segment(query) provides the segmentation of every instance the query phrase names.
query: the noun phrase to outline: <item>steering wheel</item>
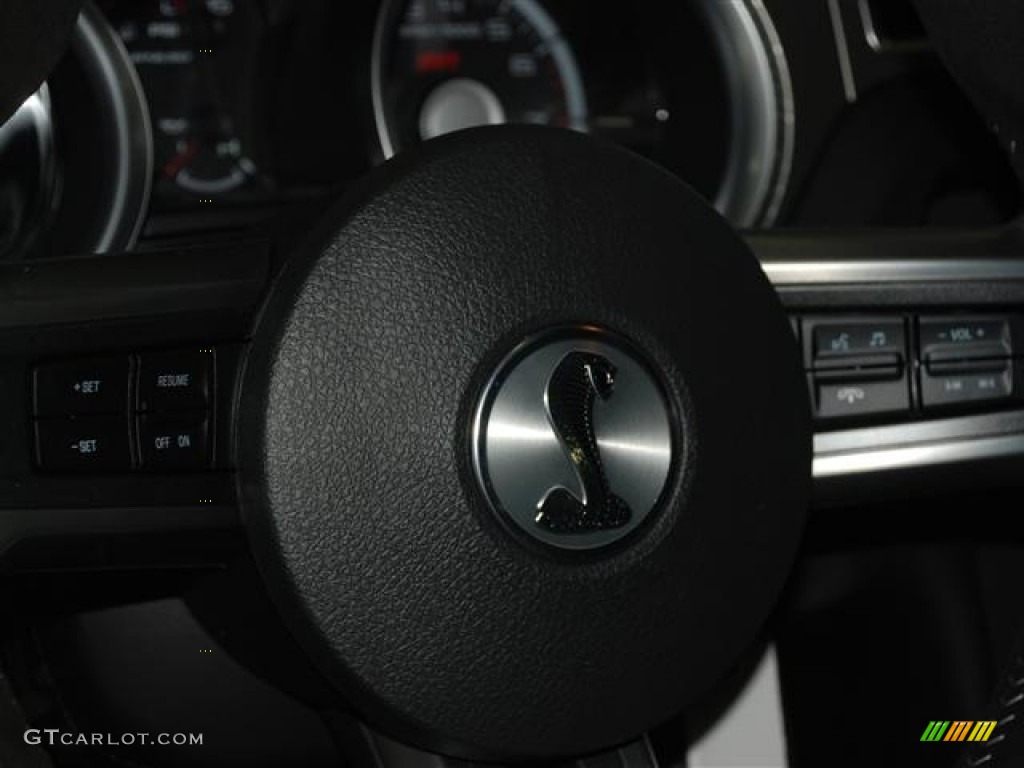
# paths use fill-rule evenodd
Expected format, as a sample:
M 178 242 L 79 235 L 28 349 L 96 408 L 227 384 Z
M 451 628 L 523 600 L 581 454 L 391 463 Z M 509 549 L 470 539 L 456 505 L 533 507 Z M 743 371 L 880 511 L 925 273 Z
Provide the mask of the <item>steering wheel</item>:
M 0 265 L 0 384 L 12 428 L 0 438 L 4 508 L 0 516 L 0 557 L 71 564 L 103 538 L 105 565 L 209 559 L 213 533 L 244 536 L 278 615 L 324 684 L 324 709 L 346 711 L 340 737 L 379 766 L 420 758 L 501 761 L 605 760 L 609 749 L 634 764 L 654 764 L 644 734 L 705 694 L 754 642 L 782 589 L 799 542 L 813 483 L 855 483 L 867 460 L 885 451 L 897 468 L 916 468 L 896 427 L 874 431 L 874 444 L 815 446 L 803 349 L 788 313 L 827 302 L 853 308 L 889 295 L 894 306 L 982 306 L 1024 296 L 1017 228 L 969 235 L 751 235 L 743 238 L 687 186 L 633 154 L 582 135 L 537 128 L 493 127 L 448 135 L 401 155 L 373 172 L 297 243 L 264 238 L 204 249 Z M 1015 149 L 1024 91 L 1006 80 L 998 52 L 1019 57 L 1013 46 L 978 45 L 979 2 L 922 1 L 922 10 L 957 70 Z M 72 430 L 45 429 L 33 418 L 65 359 L 100 359 L 105 389 L 132 430 L 94 418 L 110 475 L 87 477 L 35 471 L 70 468 L 97 447 Z M 16 84 L 1 80 L 0 108 L 8 110 L 46 74 L 42 56 Z M 1024 13 L 1011 1 L 986 0 L 986 6 L 1024 33 Z M 971 421 L 957 440 L 984 443 L 992 436 Z M 59 39 L 41 27 L 32 33 L 59 51 Z M 13 28 L 0 24 L 4 51 Z

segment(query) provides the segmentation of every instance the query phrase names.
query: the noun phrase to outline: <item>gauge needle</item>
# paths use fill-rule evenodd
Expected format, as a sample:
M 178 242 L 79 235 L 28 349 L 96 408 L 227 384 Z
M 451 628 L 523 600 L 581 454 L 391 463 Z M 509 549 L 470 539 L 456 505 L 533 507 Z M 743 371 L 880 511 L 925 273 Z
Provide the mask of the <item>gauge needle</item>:
M 190 163 L 198 153 L 200 147 L 198 139 L 191 138 L 186 145 L 185 148 L 172 158 L 164 167 L 164 173 L 167 178 L 173 179 L 180 173 L 182 169 Z

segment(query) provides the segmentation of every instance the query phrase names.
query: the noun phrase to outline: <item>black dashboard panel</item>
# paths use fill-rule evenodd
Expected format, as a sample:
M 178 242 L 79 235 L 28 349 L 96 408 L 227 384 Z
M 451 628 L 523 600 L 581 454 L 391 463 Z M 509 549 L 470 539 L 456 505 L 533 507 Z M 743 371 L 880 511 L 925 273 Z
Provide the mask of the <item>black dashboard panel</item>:
M 1021 209 L 1020 190 L 1009 163 L 987 125 L 963 93 L 923 35 L 910 0 L 836 0 L 819 3 L 767 0 L 767 5 L 778 28 L 792 72 L 797 112 L 798 137 L 783 224 L 796 227 L 888 228 L 892 227 L 989 226 L 1011 220 Z

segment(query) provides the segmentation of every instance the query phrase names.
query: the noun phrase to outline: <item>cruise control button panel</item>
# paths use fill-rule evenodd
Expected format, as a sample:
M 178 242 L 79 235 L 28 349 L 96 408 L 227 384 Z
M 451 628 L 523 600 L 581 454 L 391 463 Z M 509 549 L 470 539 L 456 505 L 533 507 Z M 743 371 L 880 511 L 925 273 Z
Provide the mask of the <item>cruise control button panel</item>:
M 36 468 L 50 472 L 116 472 L 136 470 L 170 471 L 201 470 L 212 467 L 216 417 L 215 376 L 217 356 L 213 348 L 144 351 L 76 360 L 40 361 L 32 369 L 33 398 L 30 416 L 34 419 Z

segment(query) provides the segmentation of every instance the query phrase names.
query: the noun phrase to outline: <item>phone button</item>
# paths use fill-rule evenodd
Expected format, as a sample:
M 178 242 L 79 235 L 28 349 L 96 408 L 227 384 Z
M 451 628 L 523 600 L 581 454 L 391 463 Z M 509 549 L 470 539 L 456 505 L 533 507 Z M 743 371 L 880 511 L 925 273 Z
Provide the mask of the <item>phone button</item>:
M 863 416 L 873 414 L 908 411 L 910 407 L 910 396 L 906 377 L 880 381 L 817 381 L 815 394 L 816 414 L 818 418 L 831 419 Z

